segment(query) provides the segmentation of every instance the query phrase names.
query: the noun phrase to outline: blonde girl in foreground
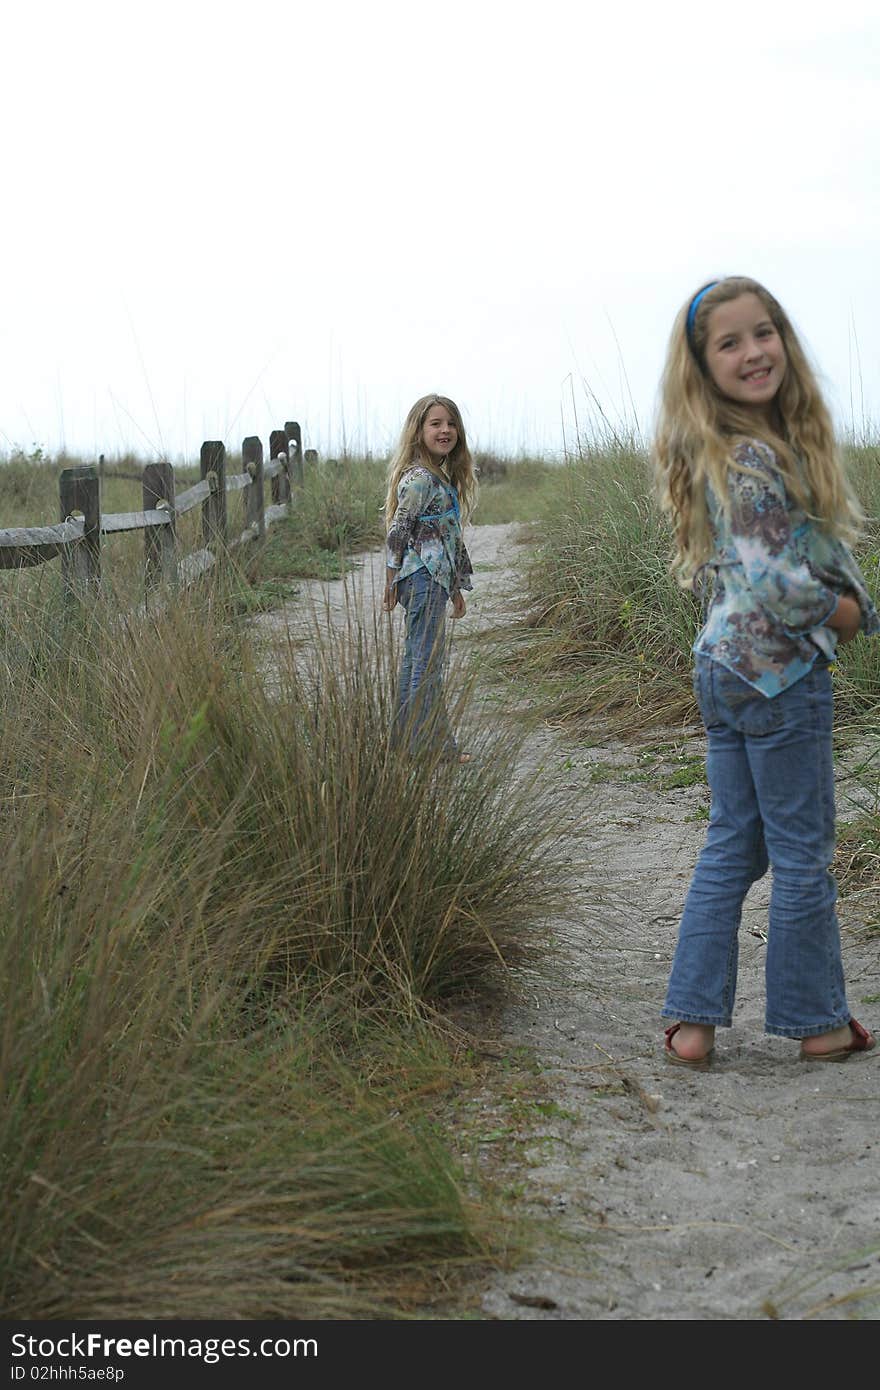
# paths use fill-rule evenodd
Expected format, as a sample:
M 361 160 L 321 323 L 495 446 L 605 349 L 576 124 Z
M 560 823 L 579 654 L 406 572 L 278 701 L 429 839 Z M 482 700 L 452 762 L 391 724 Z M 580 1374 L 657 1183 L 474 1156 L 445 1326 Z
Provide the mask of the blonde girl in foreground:
M 716 1027 L 730 1027 L 737 979 L 737 935 L 745 892 L 772 865 L 773 876 L 766 960 L 766 1032 L 801 1041 L 800 1057 L 813 1061 L 842 1061 L 873 1048 L 876 1040 L 851 1015 L 845 992 L 831 863 L 834 847 L 831 664 L 838 644 L 880 629 L 880 621 L 848 546 L 857 530 L 859 511 L 845 481 L 826 407 L 793 327 L 777 300 L 753 279 L 729 277 L 705 286 L 683 306 L 673 327 L 662 385 L 654 463 L 663 503 L 675 526 L 676 568 L 683 584 L 711 583 L 706 620 L 695 642 L 695 689 L 708 738 L 707 773 L 712 798 L 708 834 L 688 892 L 662 1016 L 676 1021 L 666 1030 L 665 1051 L 669 1062 L 703 1069 L 711 1059 Z
M 430 754 L 458 763 L 468 762 L 468 755 L 460 753 L 450 727 L 442 690 L 446 604 L 451 601 L 453 619 L 461 618 L 466 610 L 464 591 L 471 589 L 472 566 L 462 538 L 462 523 L 472 511 L 477 485 L 460 411 L 450 398 L 432 394 L 418 399 L 408 412 L 398 446 L 390 464 L 386 502 L 387 564 L 383 608 L 390 613 L 399 602 L 406 611 L 405 641 L 398 686 L 393 735 L 396 743 L 412 754 Z

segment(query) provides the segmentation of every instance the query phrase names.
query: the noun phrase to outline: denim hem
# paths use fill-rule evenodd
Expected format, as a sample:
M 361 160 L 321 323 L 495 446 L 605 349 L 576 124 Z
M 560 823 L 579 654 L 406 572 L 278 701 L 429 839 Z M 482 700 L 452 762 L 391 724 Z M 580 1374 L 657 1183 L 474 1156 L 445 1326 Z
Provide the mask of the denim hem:
M 732 1021 L 729 1016 L 725 1017 L 700 1015 L 677 1011 L 665 1005 L 661 1011 L 661 1017 L 683 1023 L 695 1024 L 716 1027 L 732 1027 Z
M 724 1027 L 734 1007 L 737 937 L 742 903 L 752 884 L 773 867 L 765 973 L 764 1019 L 767 1033 L 798 1039 L 832 1031 L 846 1022 L 847 1005 L 835 907 L 836 888 L 827 868 L 834 853 L 833 694 L 827 670 L 815 669 L 770 699 L 715 658 L 698 653 L 694 685 L 707 735 L 707 778 L 711 791 L 711 819 L 684 906 L 663 1014 L 672 1017 L 679 991 L 689 1011 L 678 1015 L 683 1022 Z M 825 666 L 814 648 L 812 667 Z
M 768 1022 L 765 1023 L 765 1034 L 797 1040 L 809 1037 L 820 1036 L 846 1026 L 851 1021 L 852 1015 L 848 1012 L 825 1024 L 801 1028 L 777 1027 Z

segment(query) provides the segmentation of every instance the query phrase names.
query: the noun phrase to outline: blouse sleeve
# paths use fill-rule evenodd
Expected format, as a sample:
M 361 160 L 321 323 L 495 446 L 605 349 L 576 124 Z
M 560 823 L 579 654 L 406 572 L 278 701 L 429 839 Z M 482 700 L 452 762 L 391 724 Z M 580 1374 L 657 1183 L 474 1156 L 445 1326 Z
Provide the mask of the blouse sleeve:
M 456 538 L 455 557 L 454 591 L 469 591 L 473 589 L 471 578 L 474 571 L 468 551 L 460 535 Z
M 424 470 L 412 470 L 402 476 L 397 488 L 398 506 L 388 530 L 386 541 L 386 561 L 389 568 L 399 569 L 402 565 L 405 552 L 412 539 L 420 517 L 426 507 L 431 491 L 431 480 Z
M 819 580 L 795 547 L 788 496 L 773 454 L 745 444 L 736 451 L 736 460 L 751 470 L 748 474 L 732 468 L 728 472 L 731 538 L 750 588 L 758 603 L 778 621 L 789 636 L 798 637 L 823 624 L 834 612 L 838 599 L 837 593 Z

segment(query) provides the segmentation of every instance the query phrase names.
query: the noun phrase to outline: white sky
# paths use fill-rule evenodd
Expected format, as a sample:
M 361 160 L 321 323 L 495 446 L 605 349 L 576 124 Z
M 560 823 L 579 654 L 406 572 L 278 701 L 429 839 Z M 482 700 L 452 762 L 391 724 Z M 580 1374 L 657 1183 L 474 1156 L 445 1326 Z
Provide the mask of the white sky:
M 31 2 L 3 9 L 0 101 L 3 274 L 0 284 L 0 446 L 193 458 L 203 438 L 224 438 L 229 446 L 298 417 L 308 447 L 386 450 L 414 398 L 433 389 L 456 398 L 477 446 L 553 450 L 597 413 L 592 396 L 613 422 L 649 426 L 668 333 L 677 308 L 707 277 L 740 271 L 762 279 L 788 309 L 823 375 L 839 423 L 860 431 L 880 421 L 880 8 L 874 0 L 765 0 L 761 3 L 512 0 L 266 2 Z

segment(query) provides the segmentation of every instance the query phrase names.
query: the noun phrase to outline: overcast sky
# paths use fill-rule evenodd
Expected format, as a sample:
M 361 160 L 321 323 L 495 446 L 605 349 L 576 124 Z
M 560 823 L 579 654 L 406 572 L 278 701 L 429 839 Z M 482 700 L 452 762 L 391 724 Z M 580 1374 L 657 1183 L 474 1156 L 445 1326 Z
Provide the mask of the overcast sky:
M 773 0 L 747 5 L 698 0 L 508 3 L 468 0 L 221 4 L 30 0 L 2 18 L 2 276 L 0 296 L 0 448 L 193 458 L 204 438 L 223 438 L 229 446 L 299 418 L 307 447 L 386 451 L 414 398 L 434 389 L 459 401 L 473 442 L 487 449 L 556 451 L 600 417 L 648 433 L 667 336 L 678 305 L 708 278 L 737 271 L 761 278 L 788 309 L 821 372 L 841 426 L 880 433 L 880 8 L 874 0 Z

